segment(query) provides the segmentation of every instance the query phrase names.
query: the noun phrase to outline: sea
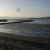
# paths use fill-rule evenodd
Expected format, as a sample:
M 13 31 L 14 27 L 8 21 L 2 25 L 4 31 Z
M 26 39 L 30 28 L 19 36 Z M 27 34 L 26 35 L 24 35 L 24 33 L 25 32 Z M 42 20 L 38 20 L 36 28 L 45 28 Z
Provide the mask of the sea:
M 34 21 L 30 22 L 17 23 L 8 24 L 0 25 L 0 32 L 12 34 L 21 35 L 31 36 L 40 37 L 50 38 L 50 18 L 36 18 L 32 19 Z M 13 21 L 13 20 L 9 20 L 9 22 Z M 15 20 L 17 19 L 13 19 Z

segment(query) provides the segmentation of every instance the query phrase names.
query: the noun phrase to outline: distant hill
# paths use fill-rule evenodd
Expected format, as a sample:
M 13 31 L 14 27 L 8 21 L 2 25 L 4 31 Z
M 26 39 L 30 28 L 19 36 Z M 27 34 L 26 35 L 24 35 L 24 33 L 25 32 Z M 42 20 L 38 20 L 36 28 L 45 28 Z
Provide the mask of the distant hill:
M 50 17 L 42 17 L 40 18 L 29 18 L 32 19 L 50 19 Z
M 50 17 L 44 17 L 46 18 L 50 18 Z

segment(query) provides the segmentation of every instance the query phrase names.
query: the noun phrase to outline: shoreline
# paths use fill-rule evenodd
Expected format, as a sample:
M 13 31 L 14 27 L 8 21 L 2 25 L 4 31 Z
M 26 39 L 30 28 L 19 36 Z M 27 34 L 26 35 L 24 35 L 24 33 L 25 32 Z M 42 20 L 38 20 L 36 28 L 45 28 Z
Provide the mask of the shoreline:
M 19 22 L 1 22 L 0 25 L 12 24 L 24 23 L 26 23 L 21 21 L 17 21 Z M 46 26 L 50 25 L 50 24 L 40 23 L 28 23 L 29 24 L 40 25 L 48 25 Z M 26 22 L 27 23 L 27 20 Z

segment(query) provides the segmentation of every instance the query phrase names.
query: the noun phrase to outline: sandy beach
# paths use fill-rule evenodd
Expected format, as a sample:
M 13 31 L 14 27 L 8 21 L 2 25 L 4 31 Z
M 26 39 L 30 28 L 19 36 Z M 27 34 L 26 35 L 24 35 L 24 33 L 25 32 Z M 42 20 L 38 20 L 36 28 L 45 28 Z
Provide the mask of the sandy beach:
M 3 48 L 6 50 L 6 47 L 4 46 L 7 46 L 7 49 L 10 50 L 10 49 L 13 50 L 17 49 L 18 50 L 49 50 L 50 48 L 50 39 L 48 37 L 48 39 L 36 37 L 31 36 L 19 35 L 11 34 L 5 33 L 1 33 L 0 31 L 0 46 L 3 50 Z

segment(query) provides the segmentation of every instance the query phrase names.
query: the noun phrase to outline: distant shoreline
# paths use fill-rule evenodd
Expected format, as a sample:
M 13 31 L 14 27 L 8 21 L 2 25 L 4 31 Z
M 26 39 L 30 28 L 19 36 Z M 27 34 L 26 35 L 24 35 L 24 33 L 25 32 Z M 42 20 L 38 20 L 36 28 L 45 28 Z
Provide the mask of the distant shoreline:
M 38 18 L 32 17 L 24 17 L 26 18 L 22 17 L 0 17 L 0 19 L 39 19 L 37 18 L 41 19 L 45 18 L 50 19 L 50 15 L 49 17 L 36 17 Z

